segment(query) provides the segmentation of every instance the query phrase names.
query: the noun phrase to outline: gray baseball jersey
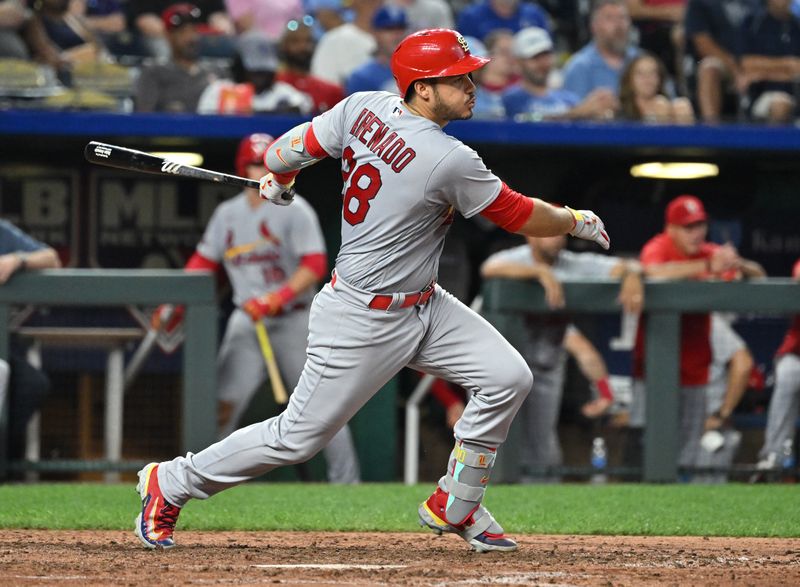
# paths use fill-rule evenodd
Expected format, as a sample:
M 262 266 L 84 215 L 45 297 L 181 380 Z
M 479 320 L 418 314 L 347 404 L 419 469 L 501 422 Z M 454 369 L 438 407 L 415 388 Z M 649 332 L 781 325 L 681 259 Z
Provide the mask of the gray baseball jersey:
M 343 190 L 342 243 L 336 262 L 337 273 L 346 281 L 357 288 L 380 293 L 420 291 L 436 277 L 441 252 L 454 209 L 466 217 L 476 215 L 492 202 L 500 191 L 501 181 L 488 170 L 476 152 L 443 132 L 437 124 L 423 117 L 412 115 L 403 107 L 400 96 L 386 92 L 355 93 L 337 107 L 314 119 L 313 128 L 320 145 L 333 157 L 341 157 L 345 181 Z
M 220 204 L 215 210 L 197 247 L 197 251 L 206 258 L 223 264 L 232 286 L 234 303 L 239 307 L 248 299 L 280 289 L 288 278 L 297 268 L 303 255 L 325 252 L 325 245 L 317 216 L 306 200 L 297 195 L 293 205 L 288 207 L 270 206 L 263 203 L 254 209 L 249 203 L 247 195 L 243 193 Z M 297 298 L 296 302 L 309 304 L 315 292 L 307 291 Z
M 520 416 L 523 438 L 519 459 L 523 481 L 533 481 L 548 473 L 548 468 L 561 465 L 563 460 L 558 434 L 558 419 L 561 407 L 566 367 L 566 352 L 563 346 L 564 337 L 571 319 L 567 314 L 558 313 L 545 315 L 527 315 L 523 318 L 525 325 L 525 338 L 522 346 L 519 350 L 534 374 L 534 382 L 531 392 L 520 410 Z M 595 253 L 561 250 L 555 262 L 550 268 L 554 276 L 560 281 L 572 279 L 608 279 L 612 269 L 620 263 L 620 258 Z M 486 262 L 502 261 L 525 266 L 536 266 L 530 245 L 525 244 L 497 252 L 489 257 Z
M 406 365 L 448 380 L 468 389 L 472 395 L 455 429 L 456 440 L 473 452 L 482 448 L 485 467 L 494 460 L 488 456 L 506 439 L 510 424 L 532 385 L 532 375 L 521 356 L 490 324 L 437 285 L 421 304 L 419 295 L 436 277 L 439 255 L 454 209 L 469 217 L 480 212 L 496 198 L 502 185 L 473 150 L 445 134 L 439 126 L 409 111 L 399 96 L 380 91 L 352 95 L 312 122 L 314 133 L 326 153 L 342 159 L 343 191 L 342 243 L 336 266 L 336 277 L 315 296 L 310 313 L 307 359 L 301 377 L 285 411 L 277 417 L 239 430 L 197 454 L 177 458 L 158 467 L 158 483 L 167 500 L 181 507 L 191 498 L 204 498 L 283 465 L 307 460 L 323 447 L 371 397 Z M 484 480 L 467 493 L 481 496 L 490 471 L 469 466 L 457 470 L 483 471 Z M 370 306 L 388 295 L 395 301 L 385 310 Z M 461 477 L 459 484 L 472 483 L 471 477 Z

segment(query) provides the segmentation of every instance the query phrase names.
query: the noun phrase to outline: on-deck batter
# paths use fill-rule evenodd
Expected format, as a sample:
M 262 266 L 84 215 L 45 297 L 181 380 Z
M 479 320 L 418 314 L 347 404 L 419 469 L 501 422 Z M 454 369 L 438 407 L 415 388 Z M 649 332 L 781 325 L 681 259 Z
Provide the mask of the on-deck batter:
M 491 325 L 435 283 L 440 251 L 455 210 L 467 217 L 481 214 L 509 231 L 536 236 L 570 234 L 610 246 L 602 221 L 592 212 L 559 207 L 516 193 L 488 170 L 476 152 L 441 130 L 449 121 L 471 118 L 476 88 L 469 75 L 489 60 L 471 55 L 465 39 L 454 30 L 432 29 L 411 34 L 396 48 L 391 65 L 401 96 L 385 92 L 355 93 L 309 123 L 293 128 L 271 145 L 264 159 L 271 172 L 261 180 L 261 196 L 277 204 L 291 204 L 289 189 L 300 169 L 327 156 L 341 158 L 343 181 L 342 242 L 333 278 L 313 300 L 309 326 L 308 357 L 303 373 L 284 413 L 240 430 L 203 451 L 158 464 L 152 462 L 140 472 L 139 490 L 143 503 L 134 531 L 147 548 L 173 547 L 173 532 L 180 509 L 192 498 L 205 498 L 283 465 L 309 460 L 398 371 L 407 365 L 455 383 L 473 392 L 455 431 L 456 444 L 446 471 L 433 495 L 419 506 L 420 522 L 438 533 L 455 532 L 478 551 L 510 551 L 518 548 L 481 504 L 498 447 L 505 440 L 511 421 L 531 388 L 532 375 L 521 356 Z

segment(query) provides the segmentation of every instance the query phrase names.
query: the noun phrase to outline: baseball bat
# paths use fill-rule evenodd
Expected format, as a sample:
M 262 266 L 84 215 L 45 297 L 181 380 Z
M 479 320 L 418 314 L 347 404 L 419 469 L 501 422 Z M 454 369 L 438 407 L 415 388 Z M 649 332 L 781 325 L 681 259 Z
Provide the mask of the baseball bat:
M 259 182 L 255 180 L 238 176 L 178 163 L 165 158 L 137 150 L 99 142 L 93 141 L 87 144 L 84 150 L 85 159 L 92 163 L 122 169 L 162 175 L 173 175 L 236 186 L 250 188 L 259 189 Z
M 124 371 L 123 382 L 123 387 L 124 391 L 128 391 L 144 363 L 151 353 L 156 343 L 158 335 L 158 331 L 153 328 L 149 329 L 134 353 Z
M 259 344 L 268 372 L 275 402 L 279 405 L 284 405 L 288 403 L 288 394 L 282 381 L 271 344 L 264 323 L 260 320 L 255 322 L 255 328 Z

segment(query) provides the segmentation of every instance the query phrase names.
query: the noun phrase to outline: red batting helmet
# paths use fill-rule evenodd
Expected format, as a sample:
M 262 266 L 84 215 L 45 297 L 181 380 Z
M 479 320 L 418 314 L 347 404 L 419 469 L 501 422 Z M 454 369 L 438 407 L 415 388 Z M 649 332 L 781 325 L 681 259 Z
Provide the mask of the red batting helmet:
M 265 133 L 256 133 L 244 137 L 240 143 L 236 156 L 235 164 L 237 175 L 246 177 L 247 173 L 247 166 L 252 164 L 264 166 L 263 158 L 268 146 L 276 140 L 270 135 Z
M 472 55 L 464 37 L 456 31 L 448 29 L 428 29 L 416 32 L 406 37 L 396 48 L 391 59 L 391 69 L 401 95 L 405 96 L 412 83 L 416 80 L 465 74 L 478 69 L 490 61 L 490 59 Z

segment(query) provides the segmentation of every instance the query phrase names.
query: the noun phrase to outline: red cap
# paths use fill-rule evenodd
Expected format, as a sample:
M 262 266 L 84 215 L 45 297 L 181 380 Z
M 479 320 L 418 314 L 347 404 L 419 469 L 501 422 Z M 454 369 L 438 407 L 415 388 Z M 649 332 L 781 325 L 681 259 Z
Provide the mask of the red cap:
M 478 57 L 471 54 L 467 42 L 461 34 L 456 31 L 447 29 L 427 29 L 413 33 L 400 42 L 393 54 L 391 61 L 391 69 L 401 95 L 405 96 L 412 83 L 417 80 L 465 74 L 478 69 L 490 61 L 488 58 Z
M 665 218 L 666 223 L 683 226 L 700 222 L 707 222 L 707 215 L 703 203 L 697 197 L 690 195 L 681 195 L 672 200 L 668 205 L 666 209 Z
M 198 7 L 189 3 L 177 3 L 169 6 L 161 13 L 162 20 L 167 31 L 171 31 L 180 27 L 185 24 L 192 23 L 197 23 L 201 22 L 202 13 Z

